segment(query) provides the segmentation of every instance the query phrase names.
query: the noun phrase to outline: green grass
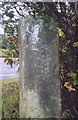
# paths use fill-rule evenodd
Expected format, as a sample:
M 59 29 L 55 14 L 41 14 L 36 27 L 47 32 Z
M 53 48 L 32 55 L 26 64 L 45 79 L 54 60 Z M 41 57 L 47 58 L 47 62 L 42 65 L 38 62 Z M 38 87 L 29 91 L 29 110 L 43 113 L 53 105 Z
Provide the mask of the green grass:
M 18 118 L 19 116 L 19 92 L 18 87 L 19 89 L 19 84 L 18 79 L 6 79 L 8 80 L 3 80 L 2 83 L 2 102 L 3 100 L 2 109 L 2 114 L 3 118 Z

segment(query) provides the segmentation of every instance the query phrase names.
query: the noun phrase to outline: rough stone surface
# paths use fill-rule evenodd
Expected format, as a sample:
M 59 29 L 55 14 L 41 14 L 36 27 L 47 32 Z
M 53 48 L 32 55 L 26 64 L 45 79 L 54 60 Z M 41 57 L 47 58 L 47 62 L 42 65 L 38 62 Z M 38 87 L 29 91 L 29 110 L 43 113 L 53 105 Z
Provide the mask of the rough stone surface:
M 52 18 L 45 17 L 47 18 L 37 17 L 35 20 L 33 17 L 29 16 L 29 17 L 20 19 L 19 28 L 19 42 L 20 60 L 20 69 L 21 67 L 20 74 L 20 118 L 60 118 L 61 108 L 60 87 L 59 72 L 59 49 L 59 43 L 57 33 L 57 26 Z

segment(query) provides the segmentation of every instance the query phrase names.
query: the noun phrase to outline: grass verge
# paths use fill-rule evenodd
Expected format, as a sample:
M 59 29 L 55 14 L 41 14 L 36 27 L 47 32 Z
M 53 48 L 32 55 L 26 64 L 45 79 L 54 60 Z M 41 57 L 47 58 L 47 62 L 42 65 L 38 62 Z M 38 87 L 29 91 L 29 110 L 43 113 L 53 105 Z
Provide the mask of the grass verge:
M 19 116 L 19 92 L 18 87 L 19 89 L 19 84 L 18 79 L 6 79 L 8 80 L 3 80 L 2 83 L 2 102 L 3 100 L 2 108 L 2 118 L 18 118 Z

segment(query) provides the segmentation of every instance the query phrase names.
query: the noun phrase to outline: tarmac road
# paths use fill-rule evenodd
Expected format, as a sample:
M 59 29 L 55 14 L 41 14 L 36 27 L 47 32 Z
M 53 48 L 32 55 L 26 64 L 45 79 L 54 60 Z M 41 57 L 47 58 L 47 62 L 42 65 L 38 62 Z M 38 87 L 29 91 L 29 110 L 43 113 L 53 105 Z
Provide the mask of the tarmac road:
M 11 78 L 18 78 L 19 77 L 19 73 L 17 72 L 18 66 L 17 64 L 17 66 L 15 65 L 14 64 L 12 68 L 8 65 L 5 63 L 4 62 L 4 58 L 0 58 L 0 80 L 3 80 Z

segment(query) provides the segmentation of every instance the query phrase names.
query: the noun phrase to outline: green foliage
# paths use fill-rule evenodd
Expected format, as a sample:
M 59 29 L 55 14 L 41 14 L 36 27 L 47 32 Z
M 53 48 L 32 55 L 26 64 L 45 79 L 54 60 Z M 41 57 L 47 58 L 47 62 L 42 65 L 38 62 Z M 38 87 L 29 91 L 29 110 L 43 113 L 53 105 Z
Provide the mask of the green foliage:
M 74 85 L 78 85 L 78 80 L 75 79 L 73 82 Z
M 18 47 L 18 40 L 17 36 L 12 36 L 10 37 L 6 38 L 8 39 L 3 40 L 3 44 L 6 45 L 7 49 L 6 50 L 2 50 L 3 53 L 4 51 L 6 58 L 5 56 L 4 62 L 5 62 L 11 66 L 12 68 L 12 65 L 16 63 L 18 61 L 13 59 L 16 58 L 17 58 L 19 54 Z
M 13 27 L 7 27 L 4 29 L 6 33 L 13 33 L 13 29 L 14 31 Z
M 76 63 L 77 55 L 76 57 L 77 53 L 76 55 L 77 50 L 76 52 L 77 48 L 76 50 L 77 45 L 77 41 L 76 43 L 75 41 L 70 39 L 71 40 L 67 40 L 67 39 L 62 37 L 61 35 L 60 38 L 61 36 L 60 41 L 60 73 L 62 70 L 62 73 L 60 77 L 61 77 L 63 81 L 68 82 L 69 82 L 69 86 L 67 83 L 67 86 L 64 82 L 65 87 L 69 90 L 71 89 L 72 92 L 73 88 L 72 90 L 72 84 L 75 88 L 76 85 L 78 85 L 77 74 L 77 70 Z
M 78 42 L 74 42 L 73 46 L 76 47 L 78 47 Z
M 11 12 L 5 12 L 7 16 L 9 16 L 11 18 L 15 17 L 14 16 L 14 11 L 9 11 Z
M 77 74 L 71 71 L 72 72 L 66 74 L 74 80 L 75 78 L 76 80 Z
M 63 31 L 61 30 L 63 29 L 57 28 L 58 29 L 58 33 L 59 37 L 65 38 L 65 35 Z
M 6 53 L 7 49 L 0 49 L 0 57 L 5 56 L 6 56 Z

